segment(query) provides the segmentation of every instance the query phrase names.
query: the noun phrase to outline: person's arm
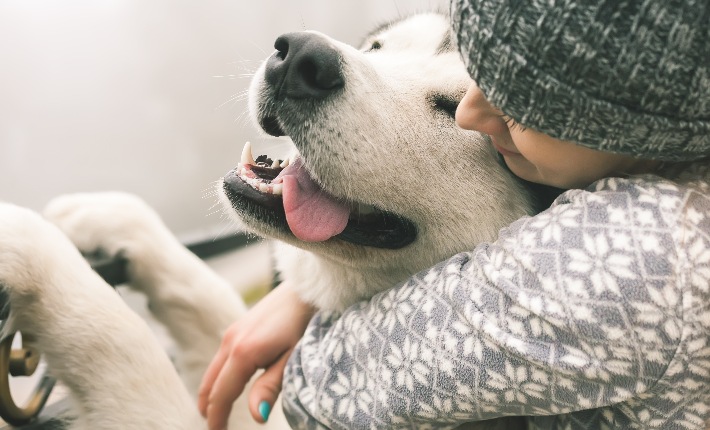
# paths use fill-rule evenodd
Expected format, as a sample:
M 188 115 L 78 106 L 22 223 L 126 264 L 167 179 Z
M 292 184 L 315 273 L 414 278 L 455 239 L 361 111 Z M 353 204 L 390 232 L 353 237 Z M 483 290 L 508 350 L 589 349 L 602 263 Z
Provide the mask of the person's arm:
M 673 234 L 675 207 L 661 202 L 662 187 L 648 192 L 639 182 L 611 179 L 598 182 L 596 192 L 568 191 L 550 209 L 534 217 L 522 219 L 502 231 L 496 243 L 479 245 L 474 251 L 462 253 L 414 277 L 402 285 L 348 309 L 342 316 L 317 314 L 288 362 L 284 383 L 284 409 L 293 428 L 383 428 L 414 427 L 421 424 L 453 426 L 467 422 L 506 416 L 559 414 L 619 403 L 646 392 L 661 378 L 676 352 L 682 331 L 681 292 L 675 276 L 676 250 Z

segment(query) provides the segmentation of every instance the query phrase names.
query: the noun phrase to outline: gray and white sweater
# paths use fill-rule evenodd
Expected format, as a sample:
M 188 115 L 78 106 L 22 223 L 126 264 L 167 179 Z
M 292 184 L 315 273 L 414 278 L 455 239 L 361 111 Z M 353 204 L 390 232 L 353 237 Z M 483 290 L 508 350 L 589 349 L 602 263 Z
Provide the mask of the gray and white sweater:
M 284 408 L 291 426 L 303 429 L 328 428 L 339 429 L 452 428 L 463 423 L 505 416 L 527 416 L 530 429 L 701 429 L 710 418 L 710 169 L 708 160 L 697 162 L 674 180 L 653 176 L 602 179 L 585 190 L 570 190 L 559 197 L 549 209 L 533 217 L 524 218 L 501 230 L 498 240 L 457 255 L 366 302 L 353 306 L 341 315 L 321 313 L 314 318 L 288 364 L 284 387 Z

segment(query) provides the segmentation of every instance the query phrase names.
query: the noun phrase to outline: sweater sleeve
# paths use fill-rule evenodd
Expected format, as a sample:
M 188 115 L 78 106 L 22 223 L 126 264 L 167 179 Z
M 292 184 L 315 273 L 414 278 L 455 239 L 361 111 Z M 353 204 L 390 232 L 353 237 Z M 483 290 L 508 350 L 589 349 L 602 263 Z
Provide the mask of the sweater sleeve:
M 284 409 L 293 428 L 331 428 L 335 429 L 453 427 L 466 422 L 516 415 L 556 415 L 620 403 L 649 391 L 663 377 L 681 341 L 683 321 L 681 287 L 677 279 L 677 233 L 674 228 L 681 199 L 673 186 L 655 186 L 643 180 L 605 179 L 588 190 L 568 190 L 544 213 L 521 219 L 500 232 L 498 240 L 457 255 L 389 290 L 338 315 L 322 312 L 315 317 L 287 365 L 284 388 Z

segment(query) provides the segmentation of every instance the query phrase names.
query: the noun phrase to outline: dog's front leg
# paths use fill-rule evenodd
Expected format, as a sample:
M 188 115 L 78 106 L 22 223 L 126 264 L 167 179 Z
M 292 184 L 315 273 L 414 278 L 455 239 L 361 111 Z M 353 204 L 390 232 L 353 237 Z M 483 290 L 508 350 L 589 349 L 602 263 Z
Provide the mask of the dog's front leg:
M 121 297 L 95 273 L 73 245 L 59 230 L 32 211 L 7 204 L 0 204 L 0 282 L 9 300 L 8 330 L 20 330 L 44 355 L 50 372 L 67 386 L 75 403 L 73 429 L 195 429 L 203 425 L 192 401 L 167 357 L 147 325 L 125 305 Z
M 189 391 L 195 395 L 204 371 L 218 348 L 224 330 L 245 312 L 244 303 L 231 286 L 179 242 L 150 207 L 136 196 L 117 192 L 66 195 L 54 199 L 45 210 L 45 216 L 60 227 L 82 252 L 102 251 L 110 256 L 121 255 L 128 261 L 129 286 L 146 294 L 150 310 L 157 319 L 166 326 L 178 347 L 177 365 Z
M 224 332 L 229 325 L 239 319 L 246 310 L 244 303 L 231 286 L 178 241 L 167 228 L 156 213 L 137 197 L 123 193 L 94 193 L 61 196 L 50 203 L 45 210 L 45 215 L 65 232 L 79 249 L 85 252 L 102 251 L 110 256 L 121 254 L 128 262 L 128 276 L 131 287 L 146 294 L 151 312 L 168 330 L 178 347 L 177 365 L 181 376 L 191 395 L 195 398 L 202 376 L 219 346 Z M 287 428 L 280 406 L 275 405 L 267 426 L 257 425 L 249 415 L 246 396 L 241 396 L 234 405 L 229 427 L 238 429 L 263 428 L 276 429 Z

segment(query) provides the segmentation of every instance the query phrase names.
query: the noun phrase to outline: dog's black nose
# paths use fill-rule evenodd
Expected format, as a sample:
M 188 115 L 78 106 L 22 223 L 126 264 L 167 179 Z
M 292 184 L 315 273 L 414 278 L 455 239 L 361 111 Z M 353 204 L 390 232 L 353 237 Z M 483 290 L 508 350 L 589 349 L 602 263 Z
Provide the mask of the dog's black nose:
M 306 32 L 284 34 L 277 38 L 274 47 L 278 51 L 267 60 L 265 75 L 266 82 L 278 91 L 277 95 L 297 99 L 321 99 L 344 86 L 344 81 L 341 69 L 341 58 L 339 53 L 324 37 L 317 34 Z

